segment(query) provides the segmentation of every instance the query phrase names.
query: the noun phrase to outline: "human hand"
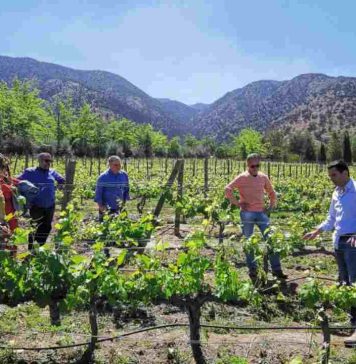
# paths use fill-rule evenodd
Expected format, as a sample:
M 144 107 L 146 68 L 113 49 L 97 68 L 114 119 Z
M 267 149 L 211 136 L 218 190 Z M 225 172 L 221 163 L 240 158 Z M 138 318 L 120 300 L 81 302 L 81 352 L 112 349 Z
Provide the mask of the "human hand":
M 303 240 L 312 240 L 316 238 L 319 234 L 321 232 L 318 230 L 314 230 L 314 231 L 307 233 L 303 236 Z
M 244 202 L 238 201 L 237 206 L 240 207 L 241 210 L 244 211 L 248 208 L 248 203 Z
M 356 247 L 356 236 L 351 236 L 347 241 L 352 247 Z
M 0 228 L 0 232 L 2 237 L 6 237 L 5 238 L 10 236 L 11 235 L 11 231 L 10 228 L 6 225 L 1 225 Z

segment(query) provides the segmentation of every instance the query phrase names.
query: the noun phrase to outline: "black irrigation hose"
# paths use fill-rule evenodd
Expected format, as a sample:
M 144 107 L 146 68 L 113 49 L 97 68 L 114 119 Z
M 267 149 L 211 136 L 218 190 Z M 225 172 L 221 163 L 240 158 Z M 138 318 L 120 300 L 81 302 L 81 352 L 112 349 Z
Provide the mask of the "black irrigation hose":
M 303 276 L 287 280 L 280 281 L 285 284 L 286 284 L 301 280 L 309 278 L 323 280 L 333 282 L 337 282 L 338 280 L 332 278 L 319 276 L 315 276 L 315 277 L 309 275 Z M 261 292 L 263 293 L 267 292 L 274 289 L 275 289 L 275 287 L 269 287 L 265 289 L 262 289 Z
M 219 325 L 201 324 L 200 326 L 203 328 L 221 329 L 228 330 L 322 330 L 322 326 L 273 326 L 269 327 L 261 326 L 227 326 Z M 132 331 L 119 335 L 107 338 L 98 339 L 97 342 L 98 343 L 109 341 L 119 340 L 125 337 L 145 332 L 167 328 L 176 327 L 189 327 L 189 324 L 183 324 L 178 323 L 174 324 L 168 324 L 156 326 L 153 326 L 142 329 Z M 90 344 L 90 342 L 83 342 L 81 343 L 64 345 L 60 346 L 44 347 L 20 347 L 4 346 L 0 346 L 0 349 L 13 350 L 34 351 L 55 350 L 72 348 L 77 347 L 86 346 Z M 354 329 L 354 327 L 346 326 L 334 326 L 328 328 L 331 330 L 350 329 Z

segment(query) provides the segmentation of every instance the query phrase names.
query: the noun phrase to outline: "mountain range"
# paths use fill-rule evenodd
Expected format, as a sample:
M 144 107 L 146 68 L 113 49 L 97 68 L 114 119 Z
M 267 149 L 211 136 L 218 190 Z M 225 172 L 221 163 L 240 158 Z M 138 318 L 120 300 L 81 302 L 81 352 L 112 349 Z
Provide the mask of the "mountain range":
M 226 140 L 229 135 L 238 133 L 243 128 L 250 127 L 263 132 L 274 128 L 283 130 L 287 133 L 294 130 L 308 130 L 321 140 L 333 129 L 352 129 L 356 127 L 356 77 L 332 77 L 322 74 L 302 74 L 290 80 L 282 81 L 265 80 L 253 82 L 243 87 L 229 92 L 211 104 L 201 104 L 187 105 L 181 102 L 164 98 L 153 98 L 121 76 L 105 71 L 89 71 L 77 70 L 28 58 L 19 58 L 0 56 L 0 79 L 10 84 L 14 78 L 33 80 L 40 91 L 40 97 L 50 102 L 59 97 L 71 97 L 75 106 L 79 106 L 85 101 L 89 102 L 94 110 L 101 113 L 105 118 L 124 117 L 139 123 L 150 123 L 170 136 L 183 135 L 190 133 L 199 137 L 211 136 L 219 140 Z

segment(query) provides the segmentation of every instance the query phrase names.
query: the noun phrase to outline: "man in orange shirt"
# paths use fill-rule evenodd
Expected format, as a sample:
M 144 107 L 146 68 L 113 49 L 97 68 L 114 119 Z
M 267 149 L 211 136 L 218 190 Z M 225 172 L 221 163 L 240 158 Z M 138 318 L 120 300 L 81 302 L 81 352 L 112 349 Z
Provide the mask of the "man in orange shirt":
M 252 236 L 254 230 L 254 226 L 257 225 L 266 240 L 268 234 L 266 231 L 269 227 L 269 218 L 266 212 L 274 208 L 277 202 L 276 195 L 268 176 L 258 171 L 261 159 L 259 155 L 254 153 L 247 157 L 247 170 L 239 175 L 225 187 L 225 196 L 229 199 L 231 203 L 237 206 L 241 209 L 240 214 L 244 237 L 248 238 Z M 276 277 L 282 279 L 286 279 L 287 275 L 282 272 L 279 254 L 270 254 L 269 258 L 272 270 L 272 274 Z M 257 265 L 254 255 L 246 252 L 246 261 L 249 271 L 250 278 L 254 281 L 257 279 Z M 265 208 L 264 197 L 265 191 L 269 197 L 270 203 L 268 209 Z M 240 200 L 237 200 L 232 192 L 237 189 L 240 195 Z

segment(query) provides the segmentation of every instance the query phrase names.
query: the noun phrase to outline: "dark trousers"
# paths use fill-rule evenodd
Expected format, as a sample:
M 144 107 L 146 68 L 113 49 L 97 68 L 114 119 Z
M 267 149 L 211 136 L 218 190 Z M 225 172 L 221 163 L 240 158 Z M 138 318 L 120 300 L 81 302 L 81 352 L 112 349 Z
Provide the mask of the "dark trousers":
M 49 234 L 51 230 L 51 226 L 55 210 L 55 206 L 47 208 L 44 208 L 36 206 L 32 206 L 30 209 L 30 215 L 35 228 L 35 232 L 29 235 L 29 244 L 28 246 L 29 250 L 33 250 L 33 243 L 36 242 L 41 245 L 45 244 Z
M 339 240 L 338 247 L 335 251 L 336 262 L 337 262 L 339 273 L 339 284 L 351 285 L 356 282 L 356 247 L 353 247 L 347 242 L 350 236 L 341 236 Z M 351 324 L 356 327 L 356 307 L 351 307 Z

